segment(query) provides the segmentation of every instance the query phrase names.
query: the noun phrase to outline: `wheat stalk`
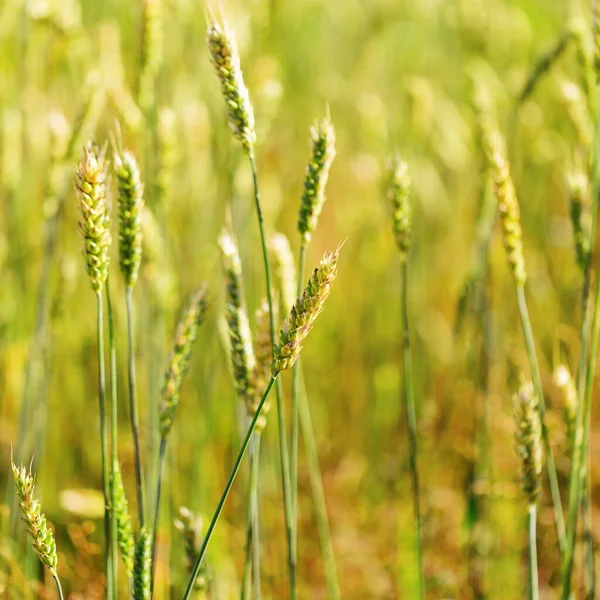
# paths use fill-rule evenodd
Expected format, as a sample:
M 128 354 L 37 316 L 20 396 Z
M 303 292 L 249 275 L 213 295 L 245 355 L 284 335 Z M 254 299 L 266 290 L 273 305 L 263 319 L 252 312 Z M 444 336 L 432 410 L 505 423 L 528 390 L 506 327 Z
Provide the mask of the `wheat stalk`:
M 108 445 L 108 431 L 106 419 L 106 381 L 104 354 L 104 343 L 103 302 L 102 293 L 108 275 L 109 251 L 111 242 L 109 208 L 106 196 L 106 186 L 107 166 L 105 160 L 106 146 L 97 154 L 90 141 L 84 148 L 83 157 L 76 170 L 75 186 L 80 200 L 80 231 L 83 238 L 85 263 L 92 289 L 96 292 L 97 304 L 97 341 L 100 429 L 103 488 L 105 504 L 104 526 L 105 542 L 105 566 L 107 577 L 107 589 L 109 598 L 113 598 L 114 575 L 110 558 L 111 552 L 111 511 Z
M 533 386 L 530 382 L 526 382 L 521 385 L 520 391 L 513 397 L 513 402 L 516 426 L 515 442 L 519 463 L 521 490 L 526 500 L 528 508 L 529 534 L 529 558 L 530 600 L 538 600 L 539 596 L 536 525 L 537 503 L 541 485 L 542 459 L 543 455 L 541 439 L 542 435 L 538 400 Z
M 400 256 L 402 271 L 402 298 L 401 302 L 403 327 L 403 367 L 404 401 L 409 437 L 409 459 L 413 500 L 413 507 L 416 524 L 416 554 L 419 576 L 419 598 L 425 598 L 422 540 L 422 520 L 420 502 L 420 490 L 418 464 L 418 437 L 414 396 L 412 368 L 412 354 L 410 340 L 408 300 L 409 279 L 408 266 L 408 252 L 410 248 L 412 235 L 412 206 L 409 199 L 411 186 L 407 163 L 396 154 L 388 160 L 384 185 L 386 197 L 391 211 L 393 230 Z
M 558 481 L 554 459 L 545 422 L 545 402 L 534 338 L 528 311 L 524 287 L 526 280 L 526 271 L 523 252 L 519 205 L 507 161 L 504 157 L 503 141 L 498 131 L 491 130 L 485 140 L 490 171 L 498 204 L 499 217 L 503 235 L 505 248 L 515 284 L 519 311 L 533 383 L 538 400 L 540 416 L 542 423 L 542 434 L 546 455 L 546 463 L 559 545 L 562 553 L 566 546 L 565 527 Z
M 303 341 L 314 323 L 315 319 L 321 311 L 326 300 L 331 290 L 331 286 L 337 273 L 337 262 L 340 248 L 334 251 L 326 254 L 310 280 L 301 298 L 298 298 L 284 325 L 281 334 L 293 344 L 293 349 L 288 344 L 274 347 L 273 359 L 271 367 L 271 377 L 267 386 L 257 407 L 256 412 L 250 424 L 224 490 L 208 528 L 186 588 L 182 600 L 189 600 L 205 556 L 210 541 L 253 435 L 264 406 L 280 372 L 285 369 L 291 367 L 302 346 L 291 341 L 299 342 Z

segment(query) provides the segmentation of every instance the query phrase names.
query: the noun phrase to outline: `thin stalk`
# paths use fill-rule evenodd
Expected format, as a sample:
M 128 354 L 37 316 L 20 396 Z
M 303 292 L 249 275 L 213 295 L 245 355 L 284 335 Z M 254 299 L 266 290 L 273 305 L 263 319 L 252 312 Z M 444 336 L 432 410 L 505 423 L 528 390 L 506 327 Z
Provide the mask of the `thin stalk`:
M 301 369 L 300 357 L 293 366 L 292 390 L 291 442 L 290 457 L 291 488 L 293 519 L 293 523 L 292 538 L 294 551 L 297 557 L 298 525 L 298 456 L 299 434 L 299 410 L 298 405 L 300 368 Z M 303 292 L 305 267 L 307 250 L 307 244 L 303 241 L 300 248 L 298 274 L 297 297 L 301 296 Z
M 586 464 L 586 474 L 583 478 L 582 484 L 585 488 L 581 503 L 581 508 L 584 525 L 584 554 L 585 576 L 585 600 L 594 600 L 596 596 L 595 592 L 596 584 L 594 558 L 594 543 L 592 523 L 591 504 L 591 479 L 590 475 L 589 464 Z M 589 454 L 588 460 L 583 463 L 589 463 Z
M 207 551 L 207 548 L 228 496 L 230 492 L 253 434 L 258 420 L 261 414 L 265 403 L 272 388 L 276 381 L 277 377 L 272 376 L 263 395 L 248 429 L 228 480 L 205 536 L 186 588 L 182 600 L 189 600 L 194 588 L 194 584 L 196 580 Z
M 593 383 L 593 373 L 598 340 L 594 341 L 594 323 L 592 327 L 592 343 L 588 347 L 590 314 L 589 297 L 591 285 L 591 277 L 592 259 L 596 245 L 596 237 L 598 201 L 600 186 L 600 93 L 597 93 L 595 131 L 594 129 L 592 184 L 591 189 L 591 225 L 590 232 L 591 248 L 586 268 L 582 298 L 583 310 L 580 334 L 581 340 L 581 349 L 578 363 L 577 386 L 577 394 L 578 398 L 575 433 L 571 459 L 571 469 L 569 483 L 569 496 L 567 512 L 567 531 L 566 550 L 563 556 L 562 573 L 562 598 L 566 600 L 570 594 L 578 515 L 582 488 L 581 476 L 590 421 L 591 383 Z M 597 281 L 596 296 L 593 322 L 596 323 L 600 299 L 600 281 Z M 590 361 L 586 363 L 589 351 Z M 590 383 L 590 370 L 592 374 Z
M 56 583 L 58 593 L 59 597 L 60 600 L 64 600 L 64 596 L 62 588 L 58 575 L 55 575 L 53 576 Z
M 277 414 L 279 437 L 280 462 L 285 523 L 288 552 L 288 562 L 290 593 L 290 600 L 296 600 L 296 554 L 293 542 L 293 522 L 292 515 L 293 511 L 290 485 L 291 481 L 283 401 L 283 393 L 280 381 L 276 380 Z M 272 345 L 275 346 L 276 338 L 271 281 L 271 274 L 267 243 L 264 228 L 264 222 L 260 202 L 256 165 L 254 154 L 250 152 L 249 158 L 252 172 L 254 191 L 254 197 L 260 234 L 265 273 Z
M 113 597 L 117 598 L 118 564 L 117 531 L 117 523 L 112 512 L 116 504 L 116 489 L 114 483 L 114 469 L 118 462 L 117 430 L 118 426 L 118 418 L 117 409 L 118 405 L 117 374 L 117 366 L 113 316 L 112 307 L 110 296 L 109 279 L 107 278 L 105 291 L 106 297 L 109 332 L 110 379 L 111 385 L 111 422 L 110 427 L 111 449 L 110 483 L 111 491 L 111 562 L 113 573 Z
M 253 527 L 253 515 L 251 507 L 252 503 L 252 482 L 250 477 L 248 488 L 248 510 L 246 536 L 245 553 L 244 568 L 242 584 L 241 600 L 249 600 L 252 592 L 252 549 Z M 251 467 L 251 477 L 252 475 L 252 465 Z M 251 456 L 251 461 L 254 459 Z
M 260 600 L 261 595 L 260 576 L 260 545 L 259 524 L 258 487 L 260 460 L 260 453 L 261 433 L 254 434 L 253 453 L 251 464 L 251 507 L 252 537 L 252 568 L 253 590 L 253 600 Z
M 110 557 L 111 537 L 110 483 L 108 461 L 108 431 L 106 419 L 106 377 L 105 372 L 103 320 L 103 303 L 102 294 L 100 290 L 97 294 L 97 338 L 98 372 L 99 400 L 101 450 L 102 474 L 103 491 L 105 504 L 104 511 L 105 560 L 105 566 L 107 582 L 107 597 L 112 599 L 113 581 L 112 565 Z
M 550 444 L 545 418 L 545 401 L 535 346 L 534 338 L 528 311 L 524 288 L 523 286 L 517 286 L 517 300 L 526 346 L 530 369 L 534 387 L 537 395 L 542 429 L 542 434 L 546 456 L 547 471 L 555 519 L 558 541 L 561 553 L 565 553 L 566 545 L 565 524 L 562 509 L 559 486 L 553 453 Z
M 536 522 L 537 511 L 535 504 L 531 504 L 528 508 L 529 551 L 529 572 L 530 584 L 529 589 L 530 593 L 529 596 L 530 600 L 539 600 L 539 594 L 538 573 L 537 556 Z
M 126 300 L 128 331 L 128 373 L 131 427 L 133 436 L 135 457 L 136 485 L 138 511 L 140 528 L 145 527 L 144 494 L 143 473 L 142 468 L 141 457 L 137 395 L 135 359 L 134 325 L 133 316 L 132 296 L 133 288 L 129 285 L 126 290 Z
M 329 600 L 341 600 L 341 595 L 337 575 L 337 570 L 328 519 L 325 495 L 323 487 L 321 474 L 319 465 L 318 452 L 307 395 L 304 386 L 299 398 L 299 415 L 301 431 L 303 439 L 309 476 L 313 497 L 315 518 L 319 537 L 324 566 L 324 572 L 328 593 Z
M 422 600 L 425 596 L 425 588 L 422 549 L 422 520 L 420 506 L 420 490 L 417 457 L 418 453 L 417 440 L 417 431 L 412 372 L 412 364 L 409 321 L 408 316 L 408 264 L 405 259 L 402 265 L 402 283 L 401 304 L 403 327 L 403 366 L 404 398 L 409 438 L 409 464 L 412 488 L 415 522 L 416 520 L 416 555 L 419 573 L 419 596 Z
M 152 566 L 151 589 L 151 594 L 153 594 L 156 568 L 156 552 L 157 550 L 156 543 L 160 511 L 160 504 L 164 471 L 164 466 L 166 458 L 167 444 L 167 437 L 161 437 L 158 459 L 157 470 L 154 518 L 152 526 Z
M 245 552 L 244 573 L 242 585 L 242 600 L 248 600 L 252 594 L 254 598 L 260 598 L 260 551 L 259 528 L 258 489 L 260 446 L 261 437 L 260 433 L 256 433 L 250 448 L 250 458 L 251 462 L 248 501 L 248 514 Z

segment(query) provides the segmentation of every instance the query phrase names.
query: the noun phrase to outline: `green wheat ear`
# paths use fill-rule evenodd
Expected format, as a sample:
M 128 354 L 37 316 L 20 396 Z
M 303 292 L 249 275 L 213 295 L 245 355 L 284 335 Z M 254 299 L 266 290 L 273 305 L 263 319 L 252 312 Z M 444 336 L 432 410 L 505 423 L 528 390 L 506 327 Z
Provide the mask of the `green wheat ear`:
M 542 433 L 538 402 L 533 386 L 530 382 L 526 382 L 521 385 L 519 392 L 513 396 L 513 403 L 516 427 L 515 439 L 517 452 L 519 459 L 521 486 L 523 494 L 529 505 L 535 505 L 540 491 L 543 454 L 541 439 Z
M 411 181 L 408 172 L 408 165 L 397 155 L 388 160 L 386 169 L 385 194 L 391 210 L 393 229 L 397 244 L 402 260 L 405 260 L 411 243 L 412 229 L 412 208 L 409 199 L 411 187 Z
M 132 287 L 137 280 L 142 254 L 142 213 L 144 205 L 143 190 L 138 164 L 133 154 L 129 150 L 122 151 L 114 143 L 114 171 L 117 177 L 119 192 L 118 200 L 119 210 L 119 266 L 127 287 Z
M 110 258 L 109 252 L 111 243 L 110 222 L 110 215 L 106 192 L 107 165 L 105 160 L 106 146 L 97 154 L 90 141 L 84 148 L 82 159 L 76 170 L 75 186 L 80 200 L 80 229 L 84 242 L 84 254 L 86 266 L 92 288 L 97 292 L 102 291 L 107 277 Z
M 125 568 L 128 577 L 131 578 L 133 574 L 135 546 L 132 523 L 128 507 L 128 503 L 123 484 L 120 467 L 118 462 L 113 464 L 113 480 L 112 484 L 115 490 L 115 504 L 113 508 L 114 514 L 117 524 L 117 542 Z
M 228 336 L 231 366 L 235 385 L 238 396 L 243 402 L 252 401 L 254 393 L 252 389 L 252 376 L 256 363 L 254 354 L 250 329 L 244 301 L 241 265 L 239 253 L 235 240 L 231 234 L 223 232 L 219 238 L 226 284 L 225 313 L 228 329 Z
M 221 25 L 210 17 L 206 36 L 212 64 L 221 85 L 221 90 L 227 106 L 230 127 L 234 136 L 241 144 L 247 154 L 252 155 L 256 139 L 254 115 L 248 92 L 244 82 L 237 45 L 234 37 L 227 24 Z
M 179 404 L 182 384 L 189 367 L 192 348 L 198 334 L 198 329 L 205 319 L 209 307 L 207 289 L 204 284 L 192 295 L 180 318 L 175 335 L 171 357 L 164 378 L 161 403 L 159 409 L 159 417 L 161 438 L 165 438 L 171 429 L 173 423 L 174 415 Z
M 140 532 L 136 543 L 134 557 L 133 580 L 133 600 L 150 600 L 151 594 L 151 537 L 148 531 L 144 527 Z
M 56 577 L 58 560 L 54 536 L 47 524 L 45 515 L 41 511 L 41 506 L 34 496 L 35 481 L 33 476 L 23 465 L 18 469 L 11 459 L 11 465 L 18 498 L 23 517 L 33 541 L 33 547 L 41 562 L 49 568 L 53 576 Z
M 299 356 L 302 349 L 302 344 L 312 328 L 317 317 L 323 309 L 325 302 L 331 291 L 333 283 L 337 275 L 337 266 L 341 245 L 335 251 L 327 253 L 323 257 L 319 266 L 315 269 L 301 297 L 297 299 L 288 317 L 284 322 L 280 334 L 279 344 L 274 347 L 273 359 L 271 367 L 273 376 L 277 376 L 280 372 L 293 366 Z
M 329 175 L 331 165 L 336 155 L 335 142 L 335 130 L 328 115 L 318 124 L 311 129 L 312 152 L 310 161 L 307 167 L 303 194 L 299 213 L 298 228 L 304 244 L 308 244 L 315 229 L 325 201 L 325 190 Z

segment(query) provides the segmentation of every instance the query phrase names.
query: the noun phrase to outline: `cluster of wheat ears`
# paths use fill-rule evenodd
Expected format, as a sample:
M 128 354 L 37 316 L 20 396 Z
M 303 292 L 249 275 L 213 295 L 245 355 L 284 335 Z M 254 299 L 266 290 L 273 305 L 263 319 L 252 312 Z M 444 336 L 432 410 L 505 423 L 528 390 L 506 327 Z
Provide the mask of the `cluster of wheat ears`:
M 300 360 L 301 349 L 333 287 L 342 245 L 325 254 L 306 282 L 306 255 L 323 206 L 329 171 L 336 153 L 334 128 L 329 113 L 310 132 L 311 151 L 298 213 L 299 254 L 297 271 L 288 240 L 279 233 L 267 238 L 261 209 L 255 155 L 256 136 L 253 109 L 244 81 L 234 37 L 227 25 L 210 16 L 207 34 L 208 51 L 225 101 L 231 131 L 248 160 L 253 179 L 254 201 L 264 265 L 265 296 L 256 314 L 256 331 L 251 330 L 244 297 L 242 265 L 234 232 L 229 224 L 214 244 L 220 248 L 225 282 L 226 341 L 232 380 L 247 417 L 243 441 L 218 504 L 206 529 L 189 509 L 182 508 L 176 524 L 185 542 L 189 578 L 183 600 L 207 588 L 209 578 L 205 560 L 209 544 L 246 453 L 250 455 L 246 552 L 241 597 L 257 600 L 261 595 L 259 477 L 261 434 L 267 424 L 270 393 L 275 392 L 290 598 L 297 598 L 298 492 L 298 450 L 300 433 L 304 436 L 329 598 L 340 596 L 313 431 Z M 134 290 L 142 258 L 144 227 L 144 188 L 135 155 L 124 147 L 118 123 L 109 143 L 86 143 L 73 180 L 79 204 L 84 263 L 97 304 L 98 399 L 104 502 L 104 551 L 107 599 L 116 600 L 119 563 L 129 579 L 130 596 L 135 600 L 146 600 L 153 596 L 162 482 L 170 432 L 175 425 L 182 387 L 198 332 L 210 307 L 208 286 L 200 284 L 181 314 L 165 374 L 157 419 L 160 439 L 153 508 L 148 506 L 143 478 L 147 469 L 140 449 L 134 338 Z M 569 179 L 576 258 L 582 274 L 581 352 L 575 378 L 563 364 L 554 373 L 562 393 L 572 456 L 565 520 L 558 478 L 546 426 L 544 394 L 525 294 L 527 277 L 517 195 L 510 171 L 505 143 L 484 92 L 476 94 L 480 144 L 482 204 L 478 223 L 478 258 L 464 294 L 485 294 L 485 249 L 495 222 L 500 223 L 514 287 L 530 369 L 514 396 L 515 438 L 529 533 L 529 597 L 538 598 L 536 535 L 537 505 L 545 462 L 562 564 L 562 599 L 570 599 L 578 516 L 589 499 L 590 483 L 588 476 L 590 409 L 600 330 L 600 278 L 596 276 L 596 290 L 592 303 L 592 267 L 600 177 L 598 138 L 600 131 L 600 33 L 597 18 L 592 32 L 577 25 L 536 66 L 518 101 L 522 103 L 532 92 L 537 82 L 572 42 L 576 46 L 586 91 L 580 96 L 566 93 L 568 114 L 580 132 L 583 148 L 580 165 Z M 425 598 L 418 459 L 418 430 L 413 389 L 409 327 L 409 273 L 412 221 L 409 167 L 395 154 L 387 162 L 383 186 L 399 254 L 402 282 L 403 391 L 408 430 L 409 466 L 414 504 L 420 596 Z M 120 474 L 117 433 L 117 360 L 109 284 L 112 219 L 110 192 L 111 173 L 117 183 L 117 201 L 119 270 L 124 282 L 127 319 L 129 407 L 134 446 L 137 514 L 132 516 Z M 34 495 L 34 478 L 26 468 L 12 464 L 18 500 L 38 557 L 49 568 L 62 598 L 55 538 Z M 152 77 L 156 67 L 152 39 L 161 33 L 148 27 L 140 92 L 140 106 L 151 104 Z M 286 425 L 284 395 L 279 376 L 286 369 L 292 369 L 291 428 Z M 586 540 L 586 579 L 589 599 L 595 591 L 592 539 Z M 94 112 L 91 92 L 79 121 L 85 121 Z M 105 313 L 108 321 L 108 370 L 105 364 Z M 595 119 L 592 142 L 585 121 Z M 83 127 L 79 123 L 71 145 Z

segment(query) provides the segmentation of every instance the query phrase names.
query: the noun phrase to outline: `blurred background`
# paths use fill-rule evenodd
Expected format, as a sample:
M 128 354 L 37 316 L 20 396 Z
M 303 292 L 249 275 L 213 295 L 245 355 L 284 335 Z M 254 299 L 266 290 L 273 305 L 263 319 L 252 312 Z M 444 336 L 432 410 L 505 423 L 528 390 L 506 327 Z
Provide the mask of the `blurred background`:
M 576 50 L 570 46 L 518 110 L 515 102 L 537 60 L 554 46 L 577 16 L 589 30 L 591 6 L 556 0 L 223 0 L 210 8 L 225 17 L 238 40 L 244 74 L 256 115 L 258 175 L 268 233 L 284 232 L 298 252 L 297 216 L 310 149 L 309 128 L 329 110 L 337 133 L 337 156 L 332 168 L 325 207 L 309 251 L 309 268 L 344 239 L 339 276 L 327 305 L 302 353 L 306 384 L 312 410 L 343 599 L 413 598 L 417 579 L 406 426 L 401 399 L 400 262 L 380 184 L 386 156 L 396 149 L 408 162 L 413 183 L 414 241 L 410 256 L 410 302 L 424 523 L 425 566 L 429 598 L 522 598 L 526 586 L 526 510 L 518 489 L 511 402 L 521 372 L 528 372 L 512 282 L 498 230 L 492 237 L 489 254 L 487 340 L 482 352 L 481 324 L 468 303 L 457 334 L 457 306 L 472 266 L 481 183 L 481 163 L 475 130 L 474 88 L 485 88 L 503 129 L 510 132 L 509 151 L 522 213 L 530 308 L 550 410 L 548 419 L 562 484 L 566 484 L 569 467 L 561 405 L 551 372 L 561 361 L 576 369 L 582 276 L 575 263 L 565 181 L 583 143 L 566 115 L 565 79 L 583 85 Z M 1 0 L 0 5 L 0 483 L 3 533 L 0 549 L 0 594 L 7 598 L 54 598 L 54 590 L 26 549 L 22 526 L 12 535 L 13 482 L 8 468 L 11 451 L 37 473 L 37 492 L 58 539 L 60 576 L 71 599 L 103 597 L 101 471 L 98 432 L 95 299 L 84 270 L 72 173 L 88 136 L 103 145 L 118 118 L 126 144 L 138 157 L 148 193 L 143 266 L 135 292 L 138 375 L 147 470 L 154 473 L 160 385 L 180 309 L 201 281 L 209 285 L 213 305 L 196 344 L 171 438 L 160 546 L 158 598 L 180 598 L 186 581 L 182 540 L 170 524 L 181 504 L 210 518 L 240 445 L 240 415 L 221 337 L 224 284 L 216 240 L 230 211 L 240 246 L 250 316 L 261 302 L 264 279 L 248 163 L 228 129 L 224 104 L 205 47 L 206 7 L 201 0 L 163 0 L 152 129 L 137 101 L 144 11 L 143 0 Z M 286 598 L 286 560 L 274 410 L 265 433 L 261 483 L 264 598 Z M 245 537 L 247 465 L 243 468 L 208 553 L 218 598 L 238 598 Z M 301 449 L 299 561 L 300 598 L 327 598 L 304 455 Z M 111 282 L 120 372 L 119 456 L 131 505 L 135 507 L 132 445 L 127 410 L 125 302 L 114 244 Z M 548 492 L 544 490 L 540 506 L 539 556 L 542 597 L 554 598 L 559 587 L 559 560 Z M 73 149 L 65 146 L 86 105 L 92 115 Z M 593 461 L 593 516 L 598 523 L 598 468 Z M 594 428 L 591 440 L 593 457 L 600 441 Z

